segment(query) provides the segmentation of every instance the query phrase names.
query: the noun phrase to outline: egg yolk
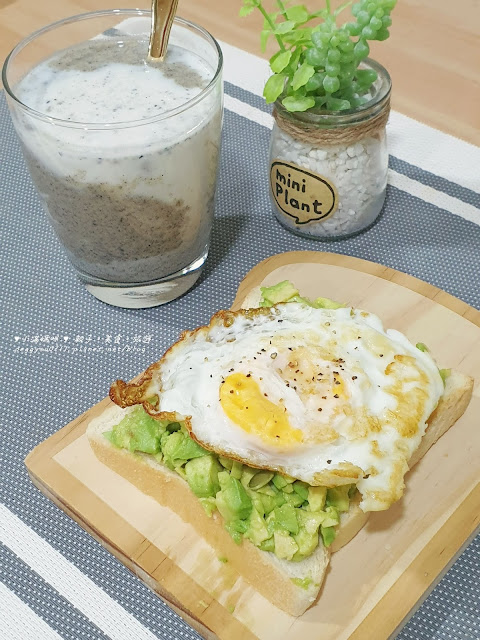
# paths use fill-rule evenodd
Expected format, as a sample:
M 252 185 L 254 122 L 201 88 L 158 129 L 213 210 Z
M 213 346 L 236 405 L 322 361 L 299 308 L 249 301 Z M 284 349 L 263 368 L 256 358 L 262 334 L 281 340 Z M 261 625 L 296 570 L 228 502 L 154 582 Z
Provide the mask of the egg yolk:
M 302 430 L 291 427 L 284 407 L 274 404 L 262 393 L 257 382 L 252 378 L 240 373 L 234 373 L 226 378 L 224 382 L 220 387 L 220 400 L 223 410 L 229 419 L 248 433 L 254 434 L 266 443 L 280 446 L 302 442 L 303 437 Z

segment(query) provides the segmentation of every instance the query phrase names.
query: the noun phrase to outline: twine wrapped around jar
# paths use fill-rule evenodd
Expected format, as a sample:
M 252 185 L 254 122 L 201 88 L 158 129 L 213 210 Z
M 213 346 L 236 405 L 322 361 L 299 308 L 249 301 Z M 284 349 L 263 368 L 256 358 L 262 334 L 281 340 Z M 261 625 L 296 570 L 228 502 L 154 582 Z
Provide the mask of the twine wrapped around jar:
M 275 107 L 273 111 L 273 116 L 278 126 L 293 138 L 304 143 L 309 143 L 320 147 L 323 146 L 346 145 L 353 144 L 363 138 L 370 137 L 374 137 L 385 128 L 390 114 L 390 98 L 379 112 L 367 120 L 354 124 L 350 124 L 340 125 L 334 128 L 326 126 L 322 127 L 317 124 L 313 124 L 289 118 L 280 113 Z

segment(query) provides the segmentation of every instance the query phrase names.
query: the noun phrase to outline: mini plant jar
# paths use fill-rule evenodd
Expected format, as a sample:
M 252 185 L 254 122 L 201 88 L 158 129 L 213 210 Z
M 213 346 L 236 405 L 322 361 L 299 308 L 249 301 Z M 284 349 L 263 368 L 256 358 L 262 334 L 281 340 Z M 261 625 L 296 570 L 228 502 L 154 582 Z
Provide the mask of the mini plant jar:
M 376 70 L 377 78 L 370 90 L 367 101 L 354 109 L 316 113 L 310 111 L 288 112 L 278 99 L 274 106 L 274 124 L 271 136 L 270 153 L 270 192 L 275 218 L 286 228 L 301 236 L 322 240 L 336 240 L 354 235 L 368 228 L 378 217 L 385 202 L 388 165 L 386 126 L 390 109 L 391 80 L 387 71 L 375 61 L 366 59 L 361 68 Z
M 270 144 L 270 192 L 275 216 L 281 224 L 298 235 L 321 240 L 334 240 L 354 235 L 368 228 L 378 218 L 385 200 L 388 165 L 388 156 L 385 130 L 390 108 L 391 81 L 386 69 L 369 58 L 370 42 L 388 40 L 392 23 L 391 14 L 398 0 L 349 0 L 339 4 L 330 0 L 317 1 L 311 9 L 292 0 L 244 0 L 239 15 L 248 16 L 254 9 L 262 13 L 261 49 L 266 52 L 268 39 L 274 39 L 278 49 L 270 59 L 271 74 L 262 90 L 266 102 L 274 105 L 273 113 L 275 121 Z M 347 8 L 351 12 L 350 22 L 339 17 Z

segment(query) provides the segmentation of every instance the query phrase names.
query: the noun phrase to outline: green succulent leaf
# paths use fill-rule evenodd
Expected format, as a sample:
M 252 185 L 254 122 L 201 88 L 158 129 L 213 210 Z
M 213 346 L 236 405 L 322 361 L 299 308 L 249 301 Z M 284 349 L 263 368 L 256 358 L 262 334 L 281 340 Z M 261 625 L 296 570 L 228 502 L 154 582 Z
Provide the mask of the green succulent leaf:
M 300 58 L 302 57 L 303 51 L 302 47 L 294 47 L 292 57 L 289 64 L 285 70 L 285 72 L 292 77 L 299 65 Z
M 323 85 L 323 81 L 326 74 L 320 72 L 316 72 L 308 81 L 305 86 L 307 92 L 318 91 Z
M 283 40 L 289 44 L 301 44 L 307 46 L 311 41 L 312 28 L 306 28 L 304 29 L 298 29 L 284 35 Z
M 254 11 L 255 7 L 256 6 L 250 5 L 245 5 L 240 8 L 239 12 L 239 16 L 241 17 L 245 17 L 249 15 Z
M 377 32 L 376 37 L 375 39 L 378 41 L 383 41 L 387 39 L 388 39 L 389 35 L 390 35 L 388 29 L 382 29 Z
M 260 0 L 243 0 L 243 3 L 241 8 L 240 9 L 239 14 L 241 17 L 245 17 L 249 15 L 257 8 L 259 8 L 260 4 L 261 4 Z
M 310 109 L 315 106 L 315 99 L 309 96 L 301 97 L 288 96 L 281 101 L 286 110 L 290 112 L 301 112 Z
M 267 81 L 264 88 L 263 94 L 265 98 L 267 103 L 272 103 L 276 101 L 283 91 L 285 83 L 287 76 L 284 74 L 273 74 Z
M 260 41 L 261 51 L 265 53 L 268 41 L 268 40 L 271 34 L 271 30 L 262 30 L 260 36 Z
M 323 82 L 323 86 L 326 92 L 329 93 L 334 93 L 339 89 L 340 85 L 340 83 L 337 77 L 331 77 L 327 75 L 324 79 Z
M 329 97 L 326 102 L 327 108 L 328 110 L 335 111 L 350 109 L 351 106 L 350 101 L 343 99 Z
M 292 82 L 292 87 L 294 91 L 296 91 L 307 84 L 308 80 L 313 76 L 315 72 L 315 68 L 307 63 L 305 61 L 296 71 L 293 77 Z
M 369 47 L 368 43 L 364 40 L 360 39 L 356 44 L 353 51 L 354 55 L 357 60 L 362 60 L 368 56 L 370 50 Z
M 288 20 L 293 21 L 297 25 L 305 23 L 309 18 L 309 13 L 305 5 L 296 5 L 291 7 L 287 8 L 286 12 L 286 16 Z
M 369 87 L 377 80 L 378 74 L 372 69 L 362 69 L 356 71 L 356 78 L 359 85 Z
M 290 61 L 292 56 L 292 50 L 288 50 L 286 51 L 281 51 L 276 53 L 270 60 L 270 66 L 273 72 L 278 74 L 282 72 L 286 68 Z
M 327 96 L 316 96 L 315 99 L 315 109 L 322 109 L 326 104 L 327 100 Z
M 274 32 L 275 34 L 280 35 L 286 34 L 290 32 L 295 28 L 295 24 L 294 22 L 290 20 L 286 20 L 286 21 L 278 23 L 275 27 Z

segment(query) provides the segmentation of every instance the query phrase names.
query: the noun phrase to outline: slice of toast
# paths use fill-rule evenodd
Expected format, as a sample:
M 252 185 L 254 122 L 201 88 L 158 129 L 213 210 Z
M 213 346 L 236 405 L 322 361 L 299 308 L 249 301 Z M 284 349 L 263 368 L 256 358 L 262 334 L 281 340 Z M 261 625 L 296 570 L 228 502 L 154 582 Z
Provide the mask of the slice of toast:
M 300 616 L 317 598 L 327 569 L 330 553 L 336 551 L 349 542 L 365 524 L 369 514 L 364 513 L 359 507 L 361 498 L 359 494 L 352 500 L 349 511 L 342 514 L 335 541 L 327 550 L 321 542 L 311 556 L 300 562 L 293 562 L 279 559 L 275 554 L 262 551 L 245 539 L 239 545 L 235 544 L 223 525 L 222 517 L 217 512 L 208 517 L 199 501 L 190 489 L 187 482 L 151 457 L 143 454 L 135 454 L 114 447 L 102 434 L 118 423 L 129 409 L 113 406 L 89 424 L 87 434 L 94 452 L 101 461 L 146 494 L 172 510 L 195 529 L 220 555 L 228 558 L 230 564 L 267 599 L 281 609 L 294 616 Z M 444 393 L 437 407 L 428 420 L 427 430 L 419 446 L 409 461 L 409 468 L 413 467 L 436 441 L 449 429 L 464 412 L 470 400 L 474 381 L 467 376 L 453 371 L 447 379 Z M 260 287 L 251 291 L 244 301 L 242 308 L 257 308 L 261 298 Z M 299 586 L 297 580 L 304 581 L 304 586 Z
M 89 424 L 86 435 L 98 459 L 142 491 L 173 511 L 193 526 L 199 535 L 215 548 L 219 556 L 227 557 L 230 564 L 267 599 L 281 609 L 294 616 L 300 616 L 316 600 L 327 569 L 330 553 L 338 550 L 352 539 L 365 524 L 369 516 L 359 508 L 360 494 L 352 501 L 349 512 L 342 514 L 336 538 L 328 550 L 321 543 L 311 556 L 300 562 L 293 562 L 279 559 L 275 554 L 263 551 L 244 539 L 241 545 L 235 544 L 223 525 L 223 521 L 218 513 L 209 518 L 198 499 L 193 493 L 185 480 L 149 456 L 131 453 L 113 446 L 102 434 L 112 429 L 131 408 L 123 409 L 114 405 Z M 458 372 L 452 372 L 447 379 L 445 393 L 428 422 L 428 429 L 419 447 L 410 460 L 410 468 L 419 461 L 428 450 L 454 423 L 464 412 L 470 400 L 474 380 Z M 294 579 L 311 581 L 305 588 L 295 584 Z

